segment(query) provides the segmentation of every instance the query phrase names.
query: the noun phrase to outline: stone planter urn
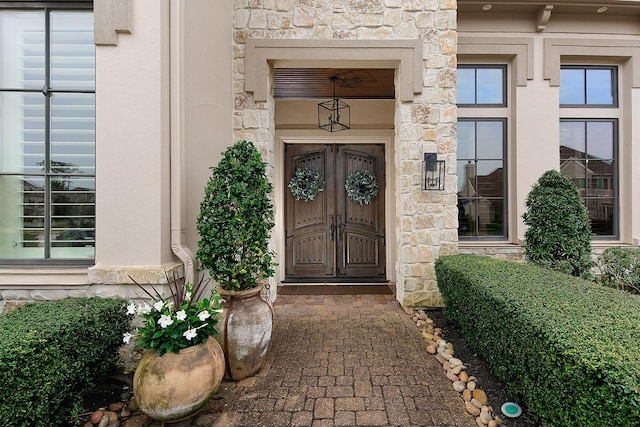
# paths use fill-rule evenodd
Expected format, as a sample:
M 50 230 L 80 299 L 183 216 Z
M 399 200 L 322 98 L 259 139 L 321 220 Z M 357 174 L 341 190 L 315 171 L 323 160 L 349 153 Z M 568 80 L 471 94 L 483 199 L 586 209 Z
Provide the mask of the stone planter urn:
M 258 372 L 264 364 L 270 346 L 273 327 L 273 309 L 270 303 L 260 295 L 264 285 L 255 288 L 239 291 L 219 290 L 220 295 L 226 301 L 222 304 L 223 312 L 219 314 L 217 328 L 219 332 L 216 336 L 223 348 L 226 364 L 225 378 L 237 381 L 251 376 Z
M 224 355 L 219 343 L 210 336 L 205 343 L 182 349 L 179 353 L 166 353 L 161 358 L 155 350 L 148 350 L 143 357 L 134 373 L 133 386 L 133 391 L 141 410 L 149 416 L 157 420 L 172 422 L 186 419 L 194 415 L 207 403 L 217 390 L 222 380 L 225 370 Z

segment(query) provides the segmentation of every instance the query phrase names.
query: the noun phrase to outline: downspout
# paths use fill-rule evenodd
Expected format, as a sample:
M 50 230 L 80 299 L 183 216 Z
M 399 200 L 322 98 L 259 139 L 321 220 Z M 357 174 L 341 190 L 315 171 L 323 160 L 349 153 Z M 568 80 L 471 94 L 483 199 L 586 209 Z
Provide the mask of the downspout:
M 186 208 L 183 196 L 186 192 L 185 162 L 184 107 L 184 89 L 183 85 L 185 28 L 183 24 L 185 13 L 185 2 L 181 0 L 170 0 L 170 137 L 170 206 L 171 246 L 173 253 L 182 261 L 184 268 L 186 283 L 194 283 L 196 279 L 195 260 L 194 253 L 183 244 L 186 231 L 183 222 Z

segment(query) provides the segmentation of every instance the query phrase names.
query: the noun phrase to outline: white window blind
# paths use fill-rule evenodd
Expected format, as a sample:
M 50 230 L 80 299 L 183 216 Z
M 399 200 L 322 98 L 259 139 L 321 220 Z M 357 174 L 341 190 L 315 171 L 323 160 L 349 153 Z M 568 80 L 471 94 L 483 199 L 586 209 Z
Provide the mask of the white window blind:
M 95 215 L 95 51 L 93 41 L 93 15 L 91 11 L 21 11 L 1 10 L 0 15 L 0 52 L 2 59 L 0 66 L 0 172 L 0 259 L 36 258 L 41 259 L 72 258 L 85 259 L 94 257 Z

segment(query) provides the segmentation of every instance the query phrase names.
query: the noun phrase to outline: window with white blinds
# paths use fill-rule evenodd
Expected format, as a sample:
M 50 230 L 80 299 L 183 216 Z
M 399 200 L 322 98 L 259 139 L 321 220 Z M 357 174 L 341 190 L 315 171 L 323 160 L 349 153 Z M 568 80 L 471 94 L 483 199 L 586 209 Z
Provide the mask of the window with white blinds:
M 95 47 L 93 41 L 93 15 L 90 2 L 64 3 L 45 3 L 44 9 L 2 9 L 0 1 L 0 262 L 7 263 L 42 261 L 67 263 L 73 260 L 92 260 L 94 256 L 95 237 Z

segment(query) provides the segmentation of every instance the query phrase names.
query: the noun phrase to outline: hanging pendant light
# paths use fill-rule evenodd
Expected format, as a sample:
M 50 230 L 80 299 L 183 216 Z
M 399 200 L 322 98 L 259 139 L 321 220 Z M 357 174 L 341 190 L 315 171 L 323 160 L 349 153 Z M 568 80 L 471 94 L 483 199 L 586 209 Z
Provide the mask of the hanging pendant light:
M 338 80 L 336 76 L 332 76 L 329 78 L 333 83 L 333 99 L 318 104 L 318 127 L 328 131 L 333 132 L 350 129 L 350 106 L 336 97 L 336 81 Z

